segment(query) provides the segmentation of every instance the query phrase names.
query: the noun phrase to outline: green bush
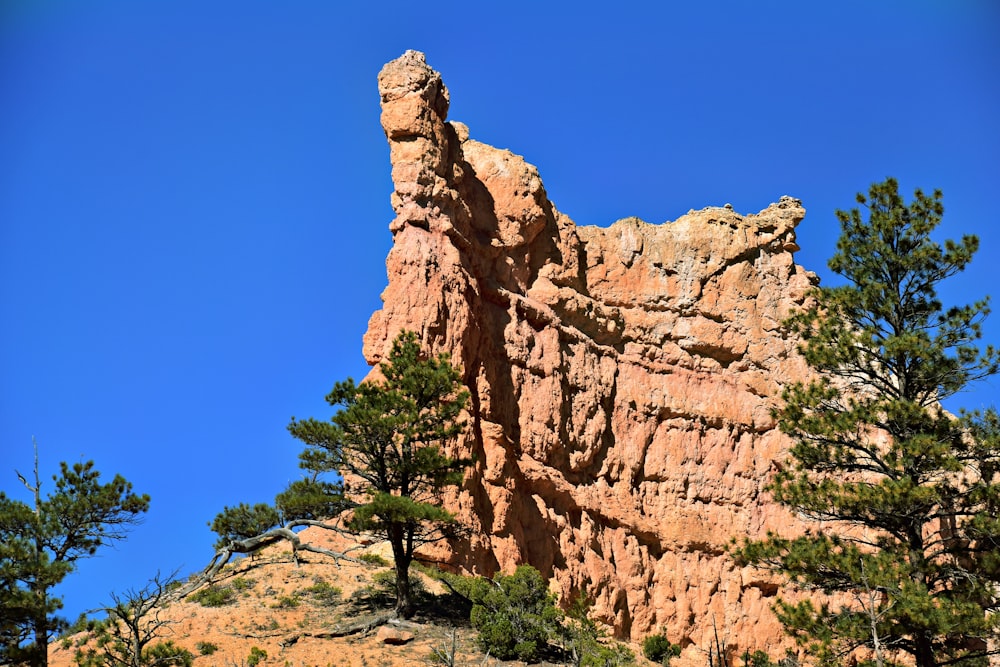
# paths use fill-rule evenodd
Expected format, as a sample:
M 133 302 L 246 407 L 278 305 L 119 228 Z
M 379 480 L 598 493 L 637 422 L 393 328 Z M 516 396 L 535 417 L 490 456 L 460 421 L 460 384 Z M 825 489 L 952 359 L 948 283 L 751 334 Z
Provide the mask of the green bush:
M 662 634 L 647 636 L 643 642 L 643 655 L 650 660 L 667 666 L 672 658 L 680 655 L 681 649 L 680 645 L 673 644 Z
M 216 644 L 209 642 L 201 641 L 203 642 L 198 642 L 195 646 L 196 650 L 202 655 L 207 656 L 214 654 L 219 648 Z
M 524 565 L 517 568 L 513 575 L 498 574 L 493 580 L 479 579 L 472 583 L 469 597 L 473 602 L 470 620 L 479 633 L 477 641 L 481 649 L 500 660 L 519 659 L 528 662 L 537 661 L 549 646 L 549 641 L 559 633 L 561 615 L 555 604 L 555 597 L 549 593 L 547 585 L 539 572 L 532 567 Z
M 68 625 L 60 634 L 59 637 L 67 637 L 86 631 L 91 630 L 93 625 L 93 621 L 87 617 L 86 613 L 81 613 L 73 623 Z
M 277 602 L 271 608 L 279 608 L 286 609 L 298 607 L 301 602 L 301 596 L 297 593 L 293 593 L 292 595 L 279 597 Z
M 256 667 L 261 662 L 267 659 L 267 652 L 256 646 L 252 646 L 246 662 L 248 667 Z
M 229 585 L 233 590 L 241 592 L 249 590 L 256 583 L 255 580 L 244 577 L 235 577 L 230 583 Z
M 341 602 L 342 593 L 342 589 L 332 585 L 325 581 L 318 581 L 313 586 L 303 589 L 302 593 L 306 594 L 313 598 L 316 602 L 326 605 L 333 605 Z
M 168 640 L 157 644 L 143 651 L 142 658 L 143 664 L 147 665 L 179 667 L 191 667 L 195 657 L 190 651 L 181 647 L 175 645 L 172 641 Z
M 358 556 L 358 560 L 367 564 L 382 567 L 386 567 L 390 565 L 389 561 L 377 553 L 363 553 Z
M 190 599 L 205 607 L 218 607 L 233 603 L 235 600 L 235 594 L 232 588 L 225 586 L 210 585 L 190 595 Z
M 747 649 L 742 657 L 744 667 L 798 667 L 799 662 L 793 650 L 787 650 L 784 658 L 774 661 L 764 650 L 758 650 L 751 653 Z M 864 665 L 873 664 L 865 661 Z
M 577 664 L 581 667 L 619 667 L 635 664 L 635 655 L 632 650 L 623 644 L 614 642 L 609 645 L 597 644 L 591 652 L 581 656 Z

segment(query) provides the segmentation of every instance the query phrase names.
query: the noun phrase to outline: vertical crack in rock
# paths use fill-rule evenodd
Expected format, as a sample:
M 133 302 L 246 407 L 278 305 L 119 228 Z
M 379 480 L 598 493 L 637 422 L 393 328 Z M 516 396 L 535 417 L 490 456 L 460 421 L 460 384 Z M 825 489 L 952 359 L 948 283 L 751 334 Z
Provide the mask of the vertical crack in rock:
M 450 352 L 472 394 L 470 428 L 457 448 L 477 460 L 463 487 L 448 494 L 447 503 L 472 530 L 470 536 L 432 555 L 486 576 L 529 561 L 567 593 L 585 588 L 596 597 L 595 614 L 622 635 L 638 638 L 662 629 L 674 640 L 706 646 L 713 626 L 760 649 L 779 640 L 780 629 L 769 610 L 767 576 L 738 568 L 724 552 L 729 541 L 795 525 L 794 519 L 762 492 L 773 465 L 788 445 L 769 415 L 784 382 L 806 377 L 807 369 L 779 323 L 804 300 L 816 277 L 794 263 L 795 227 L 806 215 L 800 201 L 786 197 L 755 215 L 740 215 L 729 207 L 705 208 L 659 226 L 628 217 L 605 228 L 578 227 L 549 202 L 538 171 L 520 156 L 471 140 L 467 126 L 447 121 L 449 90 L 419 52 L 409 51 L 380 71 L 381 118 L 390 149 L 396 218 L 389 225 L 395 241 L 387 259 L 388 285 L 364 339 L 364 354 L 372 365 L 381 360 L 400 329 L 415 330 L 428 350 Z

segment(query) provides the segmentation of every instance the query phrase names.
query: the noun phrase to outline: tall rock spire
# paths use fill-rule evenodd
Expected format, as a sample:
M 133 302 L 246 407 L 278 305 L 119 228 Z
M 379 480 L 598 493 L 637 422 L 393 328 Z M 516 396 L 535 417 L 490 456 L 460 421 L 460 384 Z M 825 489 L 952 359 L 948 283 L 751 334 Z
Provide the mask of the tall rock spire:
M 706 647 L 715 626 L 742 649 L 773 648 L 781 633 L 769 609 L 775 586 L 763 574 L 738 568 L 725 552 L 731 538 L 756 537 L 795 521 L 762 490 L 788 444 L 769 415 L 786 381 L 804 378 L 807 370 L 779 323 L 804 300 L 816 277 L 794 263 L 795 227 L 806 214 L 800 202 L 787 196 L 757 214 L 741 215 L 728 207 L 706 208 L 661 225 L 627 217 L 605 228 L 578 227 L 550 203 L 537 170 L 518 155 L 473 141 L 464 125 L 447 121 L 448 90 L 419 52 L 409 51 L 380 71 L 382 122 L 390 147 L 394 191 L 393 247 L 387 259 L 388 284 L 365 338 L 365 355 L 372 364 L 381 359 L 399 329 L 415 330 L 430 352 L 449 351 L 472 393 L 470 427 L 459 448 L 477 460 L 464 485 L 446 500 L 472 532 L 434 555 L 486 575 L 527 561 L 552 578 L 565 594 L 585 589 L 595 598 L 594 614 L 622 636 L 640 637 L 662 630 L 672 642 Z

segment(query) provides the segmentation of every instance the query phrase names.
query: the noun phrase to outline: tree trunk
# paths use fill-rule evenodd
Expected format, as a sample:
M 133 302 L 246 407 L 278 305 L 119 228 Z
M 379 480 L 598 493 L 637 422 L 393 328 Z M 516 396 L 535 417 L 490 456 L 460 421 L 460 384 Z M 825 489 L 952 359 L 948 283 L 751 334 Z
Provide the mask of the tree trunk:
M 44 612 L 44 606 L 41 607 L 42 613 L 40 614 L 36 613 L 32 621 L 34 636 L 34 644 L 31 648 L 28 663 L 32 667 L 47 667 L 48 661 L 48 651 L 49 625 L 47 616 Z
M 409 577 L 409 561 L 405 559 L 396 559 L 395 565 L 397 598 L 396 607 L 396 612 L 399 617 L 404 618 L 411 618 L 414 612 Z
M 930 638 L 925 635 L 918 635 L 914 637 L 915 650 L 914 655 L 916 667 L 936 667 L 937 663 L 934 657 Z
M 49 621 L 47 613 L 47 594 L 45 586 L 41 583 L 43 563 L 44 549 L 41 539 L 42 522 L 41 517 L 42 503 L 41 505 L 38 451 L 37 442 L 33 436 L 34 460 L 34 486 L 29 486 L 22 476 L 21 480 L 34 495 L 34 511 L 36 523 L 34 536 L 35 556 L 34 570 L 30 587 L 35 598 L 32 619 L 32 628 L 34 635 L 34 645 L 29 656 L 29 666 L 34 667 L 47 667 L 48 659 Z
M 911 566 L 913 570 L 911 577 L 915 583 L 928 589 L 932 588 L 927 580 L 928 567 L 925 557 L 925 548 L 923 534 L 924 522 L 918 519 L 911 522 L 908 532 Z M 914 634 L 914 655 L 916 667 L 936 667 L 937 663 L 934 657 L 931 636 L 925 633 Z
M 390 526 L 388 532 L 393 553 L 396 579 L 396 591 L 397 597 L 395 611 L 400 618 L 410 618 L 414 612 L 409 579 L 409 567 L 413 558 L 404 545 L 404 531 L 402 526 Z

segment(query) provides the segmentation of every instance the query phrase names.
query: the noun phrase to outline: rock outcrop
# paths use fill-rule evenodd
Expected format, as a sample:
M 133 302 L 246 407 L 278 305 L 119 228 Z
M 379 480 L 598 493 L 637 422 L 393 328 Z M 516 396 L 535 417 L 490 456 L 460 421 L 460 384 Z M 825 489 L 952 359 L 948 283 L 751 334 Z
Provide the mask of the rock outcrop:
M 578 227 L 549 201 L 537 170 L 518 155 L 473 141 L 464 125 L 446 121 L 450 94 L 419 52 L 410 51 L 384 67 L 379 76 L 383 125 L 391 150 L 395 242 L 387 260 L 389 282 L 365 338 L 365 358 L 377 364 L 400 329 L 413 329 L 431 352 L 449 351 L 471 392 L 470 428 L 458 448 L 477 460 L 463 487 L 448 498 L 449 505 L 473 531 L 445 554 L 452 563 L 488 575 L 527 561 L 542 570 L 564 594 L 585 590 L 596 599 L 595 616 L 612 625 L 619 636 L 640 637 L 663 630 L 673 642 L 707 648 L 714 627 L 740 649 L 765 647 L 781 634 L 769 609 L 776 587 L 758 571 L 738 568 L 724 551 L 732 538 L 757 537 L 795 521 L 762 490 L 788 444 L 769 416 L 784 383 L 808 372 L 779 323 L 802 302 L 816 277 L 794 263 L 795 227 L 806 214 L 799 200 L 786 197 L 755 215 L 741 215 L 727 206 L 693 211 L 673 222 L 658 225 L 627 217 L 605 228 Z

